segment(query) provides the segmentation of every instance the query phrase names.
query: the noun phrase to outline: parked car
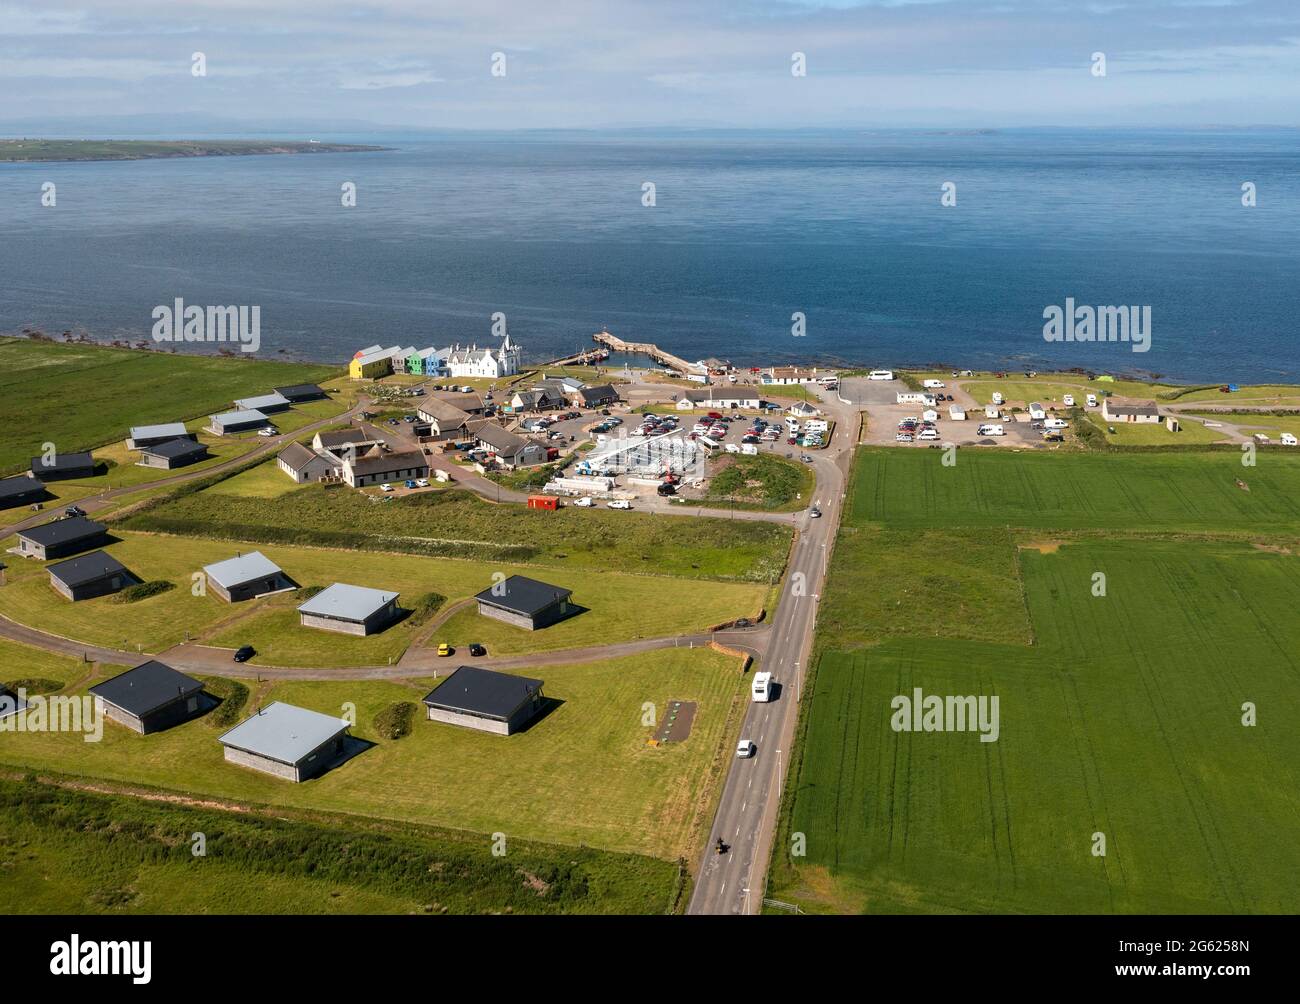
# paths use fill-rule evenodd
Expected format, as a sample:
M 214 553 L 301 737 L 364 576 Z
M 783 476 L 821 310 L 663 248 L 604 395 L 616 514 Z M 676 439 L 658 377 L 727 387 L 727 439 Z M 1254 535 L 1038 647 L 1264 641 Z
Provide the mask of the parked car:
M 606 504 L 608 508 L 613 509 L 630 510 L 632 507 L 629 501 L 622 499 L 617 499 L 608 501 Z
M 252 646 L 245 645 L 236 650 L 232 660 L 238 663 L 243 663 L 249 660 L 256 653 Z
M 404 482 L 404 487 L 408 489 L 414 489 L 418 486 L 415 481 L 411 479 L 409 479 Z
M 471 643 L 468 648 L 469 654 L 474 657 L 481 657 L 486 655 L 487 651 L 485 647 L 478 643 Z
M 278 432 L 272 427 L 268 426 L 259 429 L 257 434 L 262 437 L 274 437 Z
M 380 485 L 381 491 L 386 493 L 391 492 L 395 490 L 390 483 L 384 483 Z
M 577 507 L 593 507 L 595 504 L 594 500 L 588 496 L 583 496 L 574 501 L 573 505 Z
M 449 643 L 443 642 L 439 642 L 437 649 L 437 655 L 440 657 L 449 657 L 455 652 L 454 648 Z
M 909 433 L 901 432 L 896 435 L 896 441 L 902 443 L 911 443 L 914 441 L 914 437 Z
M 430 482 L 426 479 L 421 478 L 415 481 L 416 487 L 422 488 L 426 488 L 430 487 Z
M 65 516 L 72 517 L 83 517 L 87 515 L 85 510 L 76 505 L 70 505 L 65 510 Z

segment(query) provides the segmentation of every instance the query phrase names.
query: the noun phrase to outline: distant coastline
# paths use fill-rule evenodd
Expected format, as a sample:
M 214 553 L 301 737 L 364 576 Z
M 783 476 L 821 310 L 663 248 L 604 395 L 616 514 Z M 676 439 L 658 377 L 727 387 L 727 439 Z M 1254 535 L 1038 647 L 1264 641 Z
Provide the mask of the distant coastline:
M 153 159 L 294 154 L 375 152 L 391 149 L 381 146 L 301 141 L 222 140 L 75 140 L 24 138 L 0 139 L 0 163 L 29 163 L 63 161 L 124 161 Z

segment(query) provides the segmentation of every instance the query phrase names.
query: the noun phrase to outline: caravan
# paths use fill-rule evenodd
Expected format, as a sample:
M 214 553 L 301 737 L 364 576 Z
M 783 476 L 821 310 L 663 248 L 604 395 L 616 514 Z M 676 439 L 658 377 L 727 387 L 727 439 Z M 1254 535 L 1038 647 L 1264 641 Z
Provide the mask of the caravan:
M 752 702 L 771 702 L 773 679 L 771 672 L 757 672 L 752 681 Z

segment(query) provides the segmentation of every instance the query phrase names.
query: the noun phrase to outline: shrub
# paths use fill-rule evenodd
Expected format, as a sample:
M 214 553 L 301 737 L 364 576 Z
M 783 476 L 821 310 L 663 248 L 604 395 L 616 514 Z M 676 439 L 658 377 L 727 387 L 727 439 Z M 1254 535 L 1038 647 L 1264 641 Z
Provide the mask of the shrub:
M 380 739 L 397 740 L 409 734 L 418 707 L 412 702 L 394 702 L 383 709 L 373 718 L 373 726 Z
M 204 677 L 203 681 L 205 691 L 221 701 L 218 707 L 204 719 L 208 725 L 217 728 L 229 728 L 240 721 L 250 695 L 248 687 L 241 682 L 220 677 Z
M 6 682 L 2 685 L 14 693 L 23 690 L 28 694 L 45 694 L 57 692 L 63 688 L 63 684 L 53 679 L 35 677 L 37 678 L 21 678 Z
M 423 624 L 436 614 L 446 601 L 446 597 L 433 591 L 420 595 L 415 601 L 409 621 L 412 626 L 417 626 Z
M 175 583 L 165 580 L 154 580 L 136 584 L 126 588 L 115 595 L 114 602 L 126 604 L 140 601 L 166 592 L 175 588 Z

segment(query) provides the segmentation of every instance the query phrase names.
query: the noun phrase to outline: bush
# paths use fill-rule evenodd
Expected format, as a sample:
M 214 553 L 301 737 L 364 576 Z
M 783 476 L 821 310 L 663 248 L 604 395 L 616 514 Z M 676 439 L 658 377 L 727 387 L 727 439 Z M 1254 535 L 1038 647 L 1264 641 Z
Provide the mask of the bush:
M 217 728 L 228 728 L 237 724 L 241 720 L 250 695 L 248 687 L 241 682 L 220 677 L 204 677 L 203 682 L 205 691 L 221 701 L 220 705 L 204 719 L 209 726 Z
M 165 580 L 152 580 L 154 581 L 143 582 L 126 588 L 115 595 L 114 602 L 124 604 L 137 602 L 169 591 L 175 588 L 175 583 Z
M 410 733 L 417 707 L 413 702 L 394 702 L 378 713 L 373 720 L 373 727 L 381 739 L 396 741 Z
M 409 621 L 412 626 L 417 626 L 425 623 L 439 611 L 446 601 L 446 597 L 433 591 L 420 595 L 415 601 Z
M 28 695 L 53 693 L 62 689 L 64 685 L 57 681 L 46 678 L 21 678 L 3 683 L 3 687 L 14 693 L 24 690 Z
M 310 599 L 323 591 L 325 587 L 318 585 L 302 586 L 295 592 L 295 599 L 304 602 Z

